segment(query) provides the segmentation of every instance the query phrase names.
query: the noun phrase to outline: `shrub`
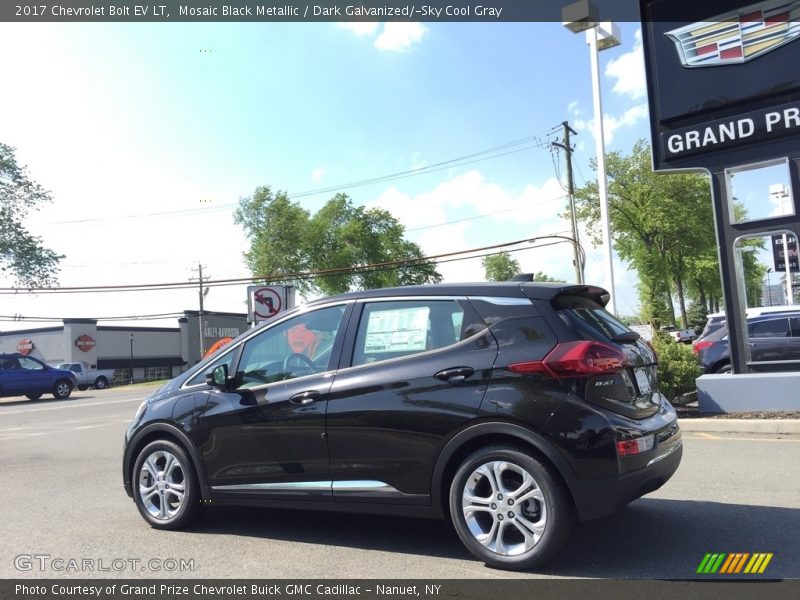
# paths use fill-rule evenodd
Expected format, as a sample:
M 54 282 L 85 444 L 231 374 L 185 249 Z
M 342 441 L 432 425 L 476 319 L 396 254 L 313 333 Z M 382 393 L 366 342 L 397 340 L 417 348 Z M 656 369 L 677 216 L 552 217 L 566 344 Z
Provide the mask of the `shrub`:
M 654 336 L 653 343 L 658 356 L 658 364 L 657 369 L 660 392 L 671 401 L 682 395 L 696 390 L 695 379 L 702 374 L 698 358 L 691 350 L 691 345 L 675 342 L 665 335 L 659 334 Z

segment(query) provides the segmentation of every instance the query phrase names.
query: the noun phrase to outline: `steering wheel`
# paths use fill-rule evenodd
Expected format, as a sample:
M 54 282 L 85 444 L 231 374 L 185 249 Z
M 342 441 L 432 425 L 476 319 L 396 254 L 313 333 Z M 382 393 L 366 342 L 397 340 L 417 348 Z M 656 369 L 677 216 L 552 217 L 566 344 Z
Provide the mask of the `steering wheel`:
M 292 353 L 285 358 L 283 364 L 283 371 L 288 372 L 290 371 L 289 367 L 291 360 L 295 358 L 306 364 L 312 372 L 316 372 L 318 368 L 316 364 L 307 356 L 301 353 Z

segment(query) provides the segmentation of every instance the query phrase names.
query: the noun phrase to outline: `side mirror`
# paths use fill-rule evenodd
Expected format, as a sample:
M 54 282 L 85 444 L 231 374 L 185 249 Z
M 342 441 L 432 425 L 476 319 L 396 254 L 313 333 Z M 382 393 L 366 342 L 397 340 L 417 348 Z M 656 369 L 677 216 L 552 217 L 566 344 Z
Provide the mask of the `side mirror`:
M 205 373 L 205 378 L 206 382 L 209 386 L 223 390 L 227 389 L 228 379 L 228 367 L 225 363 L 217 366 L 212 370 Z

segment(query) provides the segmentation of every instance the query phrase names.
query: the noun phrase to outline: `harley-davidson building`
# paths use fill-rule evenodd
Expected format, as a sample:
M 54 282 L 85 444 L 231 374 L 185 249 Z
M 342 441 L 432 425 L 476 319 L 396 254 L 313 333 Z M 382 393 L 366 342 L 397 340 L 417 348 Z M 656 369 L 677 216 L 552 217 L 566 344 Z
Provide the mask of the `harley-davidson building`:
M 153 381 L 174 377 L 195 364 L 202 358 L 199 311 L 184 311 L 176 328 L 104 326 L 91 319 L 64 319 L 60 326 L 0 332 L 0 353 L 22 353 L 52 365 L 64 362 L 86 362 L 91 368 L 115 370 L 115 383 L 128 383 L 131 379 L 131 369 L 134 382 Z M 202 348 L 206 354 L 249 329 L 246 314 L 203 311 L 203 333 Z

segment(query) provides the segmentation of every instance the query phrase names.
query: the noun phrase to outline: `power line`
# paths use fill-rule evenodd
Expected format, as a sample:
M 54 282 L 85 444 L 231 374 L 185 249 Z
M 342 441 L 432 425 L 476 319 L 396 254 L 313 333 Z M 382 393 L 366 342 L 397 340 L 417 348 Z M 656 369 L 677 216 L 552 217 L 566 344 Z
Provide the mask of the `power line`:
M 400 268 L 426 262 L 439 262 L 443 259 L 513 246 L 525 243 L 530 243 L 543 239 L 562 236 L 539 236 L 515 241 L 409 259 L 402 259 L 349 267 L 290 273 L 262 275 L 249 277 L 214 280 L 208 280 L 205 286 L 214 287 L 252 283 L 282 281 L 367 272 L 383 267 Z M 90 286 L 31 288 L 0 288 L 0 295 L 79 293 L 97 293 L 174 290 L 189 289 L 195 287 L 193 280 L 184 282 L 171 282 L 151 284 L 135 284 L 104 286 Z M 462 259 L 474 258 L 469 256 Z
M 289 196 L 290 200 L 325 193 L 334 192 L 412 177 L 437 172 L 448 169 L 468 165 L 525 151 L 530 149 L 547 147 L 547 143 L 535 134 L 483 150 L 440 162 L 427 166 L 345 183 L 334 186 L 303 191 Z M 166 211 L 160 211 L 149 213 L 139 213 L 114 217 L 102 217 L 49 222 L 50 225 L 93 223 L 135 218 L 144 218 L 154 216 L 184 216 L 194 214 L 203 214 L 237 207 L 236 203 L 229 203 L 211 207 Z M 500 150 L 509 150 L 504 153 Z
M 78 317 L 82 319 L 89 319 L 99 321 L 115 321 L 134 320 L 138 321 L 155 320 L 159 320 L 169 318 L 177 318 L 183 316 L 184 312 L 172 312 L 168 313 L 163 313 L 144 315 L 135 315 L 99 317 Z M 60 322 L 69 317 L 54 317 L 14 315 L 0 315 L 0 322 L 21 322 L 25 321 L 34 322 Z

